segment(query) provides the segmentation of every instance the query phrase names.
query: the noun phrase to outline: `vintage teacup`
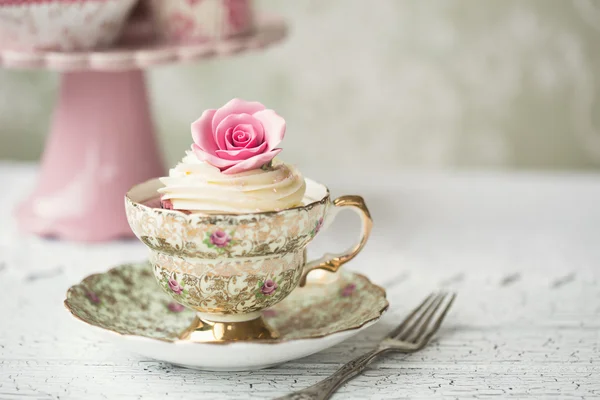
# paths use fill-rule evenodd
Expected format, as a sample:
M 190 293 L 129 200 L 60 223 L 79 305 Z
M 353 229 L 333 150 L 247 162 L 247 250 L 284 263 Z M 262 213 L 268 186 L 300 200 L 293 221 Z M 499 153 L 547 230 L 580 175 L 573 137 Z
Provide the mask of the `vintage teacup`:
M 156 179 L 134 186 L 126 196 L 126 214 L 134 234 L 150 249 L 150 259 L 158 284 L 179 303 L 198 312 L 198 322 L 184 336 L 201 341 L 245 340 L 274 338 L 277 334 L 264 325 L 260 312 L 281 301 L 299 285 L 310 271 L 320 269 L 336 272 L 342 265 L 357 255 L 366 243 L 373 222 L 361 196 L 343 196 L 331 201 L 327 187 L 309 179 L 303 205 L 278 211 L 236 214 L 218 213 L 187 213 L 158 207 L 158 189 L 163 185 Z M 327 255 L 318 260 L 306 263 L 305 248 L 323 227 L 328 225 L 339 211 L 346 207 L 359 213 L 362 220 L 362 229 L 358 243 L 344 254 Z

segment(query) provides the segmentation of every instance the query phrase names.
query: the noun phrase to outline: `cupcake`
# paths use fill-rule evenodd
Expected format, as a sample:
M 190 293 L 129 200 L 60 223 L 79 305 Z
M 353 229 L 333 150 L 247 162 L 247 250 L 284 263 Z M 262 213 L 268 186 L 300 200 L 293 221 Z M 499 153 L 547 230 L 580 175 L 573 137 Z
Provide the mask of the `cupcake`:
M 0 2 L 0 47 L 18 50 L 45 50 L 64 51 L 85 50 L 109 46 L 118 38 L 124 23 L 129 13 L 136 3 L 136 0 L 5 0 Z
M 226 38 L 251 33 L 254 26 L 254 14 L 251 0 L 149 0 L 154 17 L 156 32 L 163 40 L 174 42 L 195 43 Z
M 193 143 L 183 160 L 164 177 L 147 181 L 134 186 L 125 196 L 125 208 L 128 221 L 134 233 L 150 250 L 149 261 L 159 286 L 178 303 L 196 311 L 200 322 L 191 327 L 185 340 L 223 341 L 221 323 L 251 323 L 258 325 L 236 338 L 240 340 L 271 339 L 276 336 L 261 319 L 262 311 L 280 302 L 299 285 L 306 271 L 306 246 L 316 237 L 329 211 L 344 203 L 358 210 L 361 204 L 352 196 L 337 203 L 332 202 L 327 187 L 302 176 L 296 168 L 277 159 L 286 128 L 284 119 L 260 103 L 234 99 L 220 108 L 207 110 L 191 126 Z M 335 261 L 339 267 L 362 247 L 359 243 L 346 258 Z M 245 325 L 237 325 L 235 332 L 246 331 Z M 364 244 L 366 232 L 359 242 Z
M 285 121 L 272 110 L 267 109 L 260 103 L 234 99 L 219 109 L 206 110 L 199 119 L 192 124 L 192 135 L 194 143 L 183 159 L 169 172 L 169 176 L 159 179 L 164 186 L 158 190 L 161 197 L 161 207 L 190 213 L 246 213 L 283 210 L 301 205 L 307 185 L 301 173 L 293 166 L 287 164 L 276 158 L 282 149 L 277 148 L 285 135 Z

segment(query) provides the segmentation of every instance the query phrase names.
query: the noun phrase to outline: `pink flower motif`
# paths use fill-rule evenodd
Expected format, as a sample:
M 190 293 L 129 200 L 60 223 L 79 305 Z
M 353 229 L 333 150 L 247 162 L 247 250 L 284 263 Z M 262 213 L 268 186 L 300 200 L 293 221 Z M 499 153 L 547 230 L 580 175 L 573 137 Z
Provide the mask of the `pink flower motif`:
M 173 210 L 173 205 L 171 200 L 167 199 L 168 200 L 161 200 L 161 206 L 164 210 L 165 209 Z
M 203 1 L 204 0 L 187 0 L 187 3 L 191 6 L 193 7 Z
M 272 110 L 266 109 L 260 102 L 249 102 L 239 99 L 233 99 L 218 110 L 212 109 L 206 110 L 199 119 L 192 124 L 192 134 L 194 142 L 192 149 L 199 159 L 205 161 L 218 168 L 225 174 L 235 174 L 253 169 L 257 169 L 271 161 L 282 150 L 276 147 L 283 139 L 286 127 L 285 120 L 278 115 Z
M 342 297 L 348 297 L 352 295 L 356 288 L 356 286 L 354 283 L 350 283 L 343 288 L 341 294 Z
M 167 200 L 160 200 L 160 207 L 163 209 L 171 210 L 175 210 L 175 209 L 171 200 L 169 199 L 165 199 Z M 178 209 L 177 211 L 181 212 L 187 215 L 191 214 L 191 211 Z
M 221 230 L 216 230 L 218 231 L 213 232 L 210 237 L 210 242 L 214 245 L 220 248 L 222 248 L 226 247 L 230 243 L 231 239 L 230 235 L 225 232 Z
M 182 312 L 185 308 L 184 306 L 178 303 L 174 302 L 170 302 L 167 307 L 168 307 L 169 311 L 176 313 Z
M 190 37 L 192 32 L 195 28 L 195 21 L 191 18 L 184 14 L 180 13 L 174 13 L 170 18 L 168 26 L 169 26 L 170 35 L 174 38 L 178 40 L 182 40 Z
M 183 291 L 183 287 L 174 279 L 169 279 L 168 283 L 169 287 L 173 292 L 177 294 L 181 294 Z
M 323 220 L 322 216 L 318 221 L 315 227 L 314 231 L 314 235 L 318 234 L 321 229 L 323 225 Z
M 238 32 L 244 29 L 249 19 L 249 4 L 248 0 L 225 0 L 225 6 L 227 10 L 228 22 L 233 28 L 233 32 Z
M 86 294 L 86 295 L 90 301 L 94 304 L 99 304 L 101 301 L 97 295 L 93 292 L 92 291 L 88 291 Z
M 278 287 L 277 283 L 270 279 L 269 279 L 264 282 L 264 283 L 261 288 L 262 295 L 263 294 L 268 296 L 273 294 Z
M 278 314 L 277 313 L 274 309 L 268 309 L 264 311 L 263 312 L 263 316 L 267 318 L 274 317 Z

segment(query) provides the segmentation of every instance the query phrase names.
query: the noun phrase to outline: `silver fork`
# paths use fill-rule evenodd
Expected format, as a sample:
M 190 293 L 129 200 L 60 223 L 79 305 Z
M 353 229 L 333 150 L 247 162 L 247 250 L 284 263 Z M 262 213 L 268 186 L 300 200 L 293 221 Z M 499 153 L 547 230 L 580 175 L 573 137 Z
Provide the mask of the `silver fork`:
M 276 399 L 277 400 L 324 400 L 329 398 L 341 385 L 359 374 L 375 359 L 385 354 L 393 352 L 406 353 L 412 353 L 420 350 L 426 346 L 428 342 L 438 329 L 456 297 L 455 293 L 432 293 L 399 325 L 382 340 L 374 350 L 356 358 L 346 364 L 331 376 L 307 388 Z

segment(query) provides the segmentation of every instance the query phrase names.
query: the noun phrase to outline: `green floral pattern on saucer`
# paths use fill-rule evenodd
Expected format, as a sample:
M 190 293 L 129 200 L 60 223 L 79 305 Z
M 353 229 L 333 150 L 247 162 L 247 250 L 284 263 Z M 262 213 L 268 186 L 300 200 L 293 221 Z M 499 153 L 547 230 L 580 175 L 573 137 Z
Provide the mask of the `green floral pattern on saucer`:
M 105 273 L 92 275 L 68 290 L 65 305 L 74 316 L 91 325 L 125 335 L 139 336 L 167 341 L 177 341 L 180 333 L 188 327 L 196 314 L 188 309 L 182 311 L 174 306 L 172 299 L 157 284 L 150 265 L 146 263 L 121 265 Z M 269 324 L 279 332 L 281 341 L 321 337 L 342 331 L 357 329 L 369 322 L 379 318 L 388 306 L 384 290 L 373 284 L 364 276 L 347 272 L 339 275 L 339 279 L 333 283 L 325 284 L 309 282 L 305 287 L 296 289 L 280 303 L 263 313 Z M 277 290 L 277 282 L 264 282 L 257 290 L 266 296 Z M 178 281 L 170 282 L 169 290 L 181 290 Z

